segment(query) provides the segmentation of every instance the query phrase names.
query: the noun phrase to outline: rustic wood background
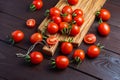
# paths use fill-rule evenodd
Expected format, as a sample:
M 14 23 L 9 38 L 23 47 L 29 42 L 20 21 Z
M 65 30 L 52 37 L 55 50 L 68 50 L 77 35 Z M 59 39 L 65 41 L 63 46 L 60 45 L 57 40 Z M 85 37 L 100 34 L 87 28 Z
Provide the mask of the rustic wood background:
M 49 58 L 45 58 L 43 62 L 40 64 L 35 66 L 24 63 L 23 59 L 19 59 L 14 55 L 19 52 L 25 53 L 31 44 L 29 41 L 29 36 L 35 32 L 37 31 L 37 27 L 42 21 L 45 17 L 44 14 L 45 10 L 50 8 L 54 6 L 59 0 L 43 0 L 44 4 L 44 6 L 41 10 L 33 12 L 29 12 L 29 6 L 32 1 L 33 0 L 0 0 L 0 80 L 74 80 L 120 80 L 120 4 L 120 0 L 107 0 L 106 5 L 105 3 L 104 8 L 106 8 L 111 11 L 112 16 L 110 20 L 107 22 L 109 23 L 111 27 L 111 31 L 110 35 L 106 37 L 102 37 L 98 34 L 96 30 L 97 26 L 97 22 L 96 20 L 89 31 L 89 33 L 95 33 L 97 36 L 97 42 L 95 43 L 99 42 L 105 46 L 105 47 L 101 52 L 100 56 L 95 59 L 90 59 L 86 57 L 85 61 L 84 61 L 77 69 L 75 65 L 70 65 L 67 69 L 60 71 L 62 70 L 53 70 L 49 68 L 50 62 Z M 9 34 L 16 29 L 20 29 L 24 32 L 26 37 L 25 38 L 22 42 L 18 43 L 13 46 L 7 43 L 6 40 L 7 35 L 11 35 Z M 35 18 L 37 22 L 36 28 L 32 29 L 27 28 L 25 25 L 26 20 L 30 18 Z M 82 43 L 80 47 L 86 51 L 86 50 L 89 45 Z M 59 48 L 58 48 L 55 55 L 54 54 L 53 58 L 60 54 L 60 52 Z M 38 50 L 41 51 L 42 46 L 38 45 L 34 50 Z M 67 56 L 71 58 L 71 55 Z

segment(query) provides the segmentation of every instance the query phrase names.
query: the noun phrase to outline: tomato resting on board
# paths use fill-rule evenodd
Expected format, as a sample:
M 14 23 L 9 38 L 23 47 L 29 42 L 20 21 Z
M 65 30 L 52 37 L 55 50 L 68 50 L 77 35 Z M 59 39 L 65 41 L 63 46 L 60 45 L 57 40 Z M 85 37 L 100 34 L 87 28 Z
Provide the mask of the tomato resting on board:
M 46 39 L 48 40 L 46 40 L 49 45 L 53 45 L 57 43 L 58 41 L 58 40 L 55 36 L 51 36 Z
M 37 33 L 33 33 L 30 38 L 30 42 L 34 44 L 35 43 L 39 41 L 41 42 L 43 40 L 42 35 L 43 34 Z

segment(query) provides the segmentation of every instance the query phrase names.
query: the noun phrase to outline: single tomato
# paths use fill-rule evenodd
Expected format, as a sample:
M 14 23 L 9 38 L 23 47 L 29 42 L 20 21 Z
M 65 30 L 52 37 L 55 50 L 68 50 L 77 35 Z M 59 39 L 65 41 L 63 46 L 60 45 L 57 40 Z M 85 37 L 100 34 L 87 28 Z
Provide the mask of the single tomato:
M 72 14 L 73 16 L 74 17 L 78 15 L 83 16 L 83 11 L 80 9 L 75 9 Z
M 87 34 L 84 38 L 84 42 L 87 44 L 92 44 L 96 42 L 96 38 L 95 34 L 89 33 L 91 34 Z
M 98 27 L 98 31 L 100 35 L 105 36 L 109 35 L 110 31 L 110 27 L 107 23 L 103 22 L 101 23 L 100 23 Z
M 36 24 L 36 23 L 35 19 L 28 19 L 26 22 L 27 27 L 32 28 L 34 28 Z
M 84 23 L 84 18 L 82 16 L 78 15 L 74 17 L 74 20 L 77 25 L 80 26 Z
M 53 7 L 51 8 L 50 9 L 49 13 L 51 17 L 56 16 L 60 16 L 61 12 L 59 9 L 60 8 Z
M 41 52 L 35 51 L 31 53 L 30 54 L 30 60 L 32 64 L 38 64 L 42 62 L 43 60 L 43 56 Z
M 58 69 L 64 69 L 68 67 L 70 62 L 68 58 L 65 56 L 57 56 L 55 60 L 56 66 Z
M 56 24 L 58 24 L 62 22 L 62 20 L 60 16 L 53 16 L 52 19 Z
M 54 34 L 58 32 L 59 28 L 57 24 L 53 22 L 50 22 L 47 27 L 47 31 L 51 34 Z
M 46 39 L 48 40 L 46 40 L 49 45 L 53 45 L 57 43 L 58 41 L 58 40 L 55 36 L 51 36 Z
M 67 0 L 70 5 L 76 5 L 78 2 L 78 0 Z
M 65 14 L 67 13 L 63 14 L 62 18 L 63 22 L 68 22 L 68 23 L 72 21 L 72 15 L 70 14 Z
M 76 25 L 72 25 L 71 32 L 70 30 L 70 35 L 75 36 L 80 32 L 80 27 L 79 27 Z
M 61 52 L 64 54 L 70 54 L 71 53 L 73 49 L 73 45 L 71 43 L 67 42 L 63 42 L 61 46 Z
M 74 51 L 73 56 L 74 59 L 78 58 L 82 61 L 83 61 L 85 57 L 85 53 L 82 49 L 78 49 Z
M 72 7 L 67 5 L 68 6 L 64 6 L 62 10 L 62 13 L 65 14 L 65 13 L 68 14 L 72 14 L 73 10 L 72 11 Z
M 68 28 L 68 23 L 66 22 L 61 22 L 59 25 L 59 29 L 61 32 L 64 28 Z
M 42 41 L 42 34 L 38 33 L 33 33 L 35 34 L 32 34 L 30 38 L 30 42 L 34 44 L 35 43 L 39 41 Z
M 19 42 L 23 40 L 24 38 L 24 33 L 20 30 L 16 30 L 12 32 L 11 35 L 11 36 L 14 41 L 15 42 Z
M 43 1 L 41 0 L 33 0 L 32 4 L 30 6 L 30 10 L 33 11 L 41 9 L 43 6 Z
M 99 14 L 98 17 L 102 19 L 104 21 L 105 21 L 109 20 L 111 16 L 110 12 L 106 9 L 101 9 Z
M 87 55 L 91 58 L 95 58 L 99 56 L 100 52 L 100 48 L 99 47 L 95 45 L 93 45 L 89 46 L 89 48 L 87 50 Z

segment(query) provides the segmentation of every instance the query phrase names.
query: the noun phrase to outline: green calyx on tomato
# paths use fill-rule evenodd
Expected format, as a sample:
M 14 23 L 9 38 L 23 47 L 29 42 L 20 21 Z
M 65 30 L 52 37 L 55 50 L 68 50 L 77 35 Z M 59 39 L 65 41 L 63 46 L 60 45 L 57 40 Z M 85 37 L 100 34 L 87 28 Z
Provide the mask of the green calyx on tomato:
M 66 28 L 66 27 L 61 30 L 62 34 L 65 35 L 70 35 L 70 32 L 72 28 L 72 25 L 68 25 L 68 28 Z
M 43 5 L 43 1 L 41 0 L 33 0 L 32 4 L 30 6 L 30 10 L 33 11 L 41 9 Z
M 68 58 L 65 56 L 57 56 L 56 58 L 51 60 L 52 62 L 51 61 L 52 68 L 64 69 L 68 67 L 69 66 L 69 62 L 70 62 Z
M 87 52 L 88 57 L 93 58 L 95 58 L 99 56 L 100 55 L 100 51 L 102 50 L 99 50 L 105 47 L 103 46 L 101 46 L 99 42 L 97 45 L 92 45 L 88 47 Z
M 30 8 L 31 11 L 35 11 L 36 9 L 35 5 L 33 3 L 32 5 L 31 3 Z
M 7 37 L 9 43 L 12 44 L 22 41 L 24 38 L 24 32 L 23 32 L 20 30 L 16 30 L 12 32 L 10 36 Z

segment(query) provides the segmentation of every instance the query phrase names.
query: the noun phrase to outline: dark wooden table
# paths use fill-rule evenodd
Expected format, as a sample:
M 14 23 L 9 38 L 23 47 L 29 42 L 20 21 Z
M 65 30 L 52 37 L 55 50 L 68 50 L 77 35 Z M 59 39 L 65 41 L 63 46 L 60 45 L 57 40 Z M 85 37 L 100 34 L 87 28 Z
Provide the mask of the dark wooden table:
M 98 24 L 96 20 L 89 31 L 89 33 L 95 33 L 97 36 L 97 43 L 99 42 L 105 46 L 105 47 L 101 52 L 100 56 L 95 59 L 89 59 L 86 57 L 84 62 L 83 62 L 77 69 L 75 65 L 70 65 L 67 69 L 63 70 L 54 70 L 49 68 L 50 62 L 49 58 L 45 58 L 43 62 L 40 64 L 35 66 L 24 63 L 23 59 L 18 58 L 14 55 L 19 52 L 26 53 L 27 49 L 29 48 L 31 44 L 29 41 L 29 36 L 33 33 L 37 31 L 37 27 L 42 21 L 45 17 L 46 16 L 43 16 L 46 9 L 50 9 L 49 8 L 54 6 L 58 1 L 59 0 L 43 0 L 44 4 L 44 6 L 41 10 L 33 12 L 30 12 L 29 8 L 28 8 L 32 0 L 0 0 L 0 80 L 99 80 L 103 79 L 104 80 L 120 80 L 120 4 L 120 0 L 108 0 L 104 6 L 104 8 L 106 8 L 111 11 L 112 16 L 110 20 L 107 22 L 109 23 L 111 27 L 111 31 L 110 35 L 106 37 L 102 37 L 97 33 L 96 29 Z M 14 45 L 11 45 L 6 42 L 6 36 L 11 34 L 11 32 L 15 30 L 18 29 L 22 30 L 25 34 L 25 39 L 21 42 Z M 26 27 L 25 23 L 28 18 L 35 18 L 37 22 L 36 28 L 30 29 Z M 87 49 L 89 45 L 82 43 L 79 48 L 86 50 Z M 60 52 L 59 47 L 55 55 L 54 54 L 53 58 L 60 54 Z M 37 46 L 34 50 L 42 51 L 41 50 L 41 46 Z M 71 55 L 67 56 L 71 58 Z

